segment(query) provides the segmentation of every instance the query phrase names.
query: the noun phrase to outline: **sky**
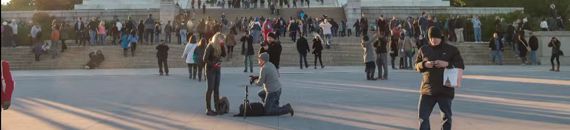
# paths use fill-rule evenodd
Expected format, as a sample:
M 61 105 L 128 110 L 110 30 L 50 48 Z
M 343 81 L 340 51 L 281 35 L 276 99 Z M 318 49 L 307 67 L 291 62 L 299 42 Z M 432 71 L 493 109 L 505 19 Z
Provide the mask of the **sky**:
M 4 5 L 8 3 L 8 2 L 12 0 L 1 0 L 1 4 Z

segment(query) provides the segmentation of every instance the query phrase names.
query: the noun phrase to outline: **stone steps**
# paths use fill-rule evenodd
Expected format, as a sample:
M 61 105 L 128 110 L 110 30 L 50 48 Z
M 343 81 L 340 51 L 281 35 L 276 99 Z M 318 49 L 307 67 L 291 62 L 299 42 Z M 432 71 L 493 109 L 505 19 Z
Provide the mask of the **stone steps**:
M 123 57 L 122 53 L 122 49 L 117 46 L 95 46 L 81 47 L 70 45 L 68 50 L 55 59 L 51 59 L 51 55 L 44 55 L 39 62 L 34 61 L 34 57 L 31 52 L 29 47 L 7 48 L 2 48 L 2 57 L 10 61 L 14 69 L 78 69 L 88 61 L 88 53 L 95 50 L 100 49 L 104 52 L 106 59 L 102 64 L 100 68 L 152 68 L 157 67 L 154 45 L 141 45 L 137 46 L 136 57 Z M 325 49 L 323 52 L 323 63 L 327 66 L 362 65 L 362 49 L 358 43 L 353 41 L 358 41 L 358 38 L 353 37 L 351 38 L 337 38 L 333 39 L 334 45 L 332 49 Z M 472 65 L 487 65 L 492 64 L 489 59 L 489 50 L 485 44 L 463 43 L 451 43 L 459 48 L 464 59 L 465 64 Z M 298 66 L 298 56 L 295 45 L 289 39 L 282 42 L 283 49 L 281 62 L 281 66 Z M 170 48 L 168 61 L 170 67 L 187 67 L 184 61 L 180 56 L 185 46 L 179 45 L 169 44 Z M 241 49 L 241 44 L 235 47 L 234 57 L 228 61 L 224 60 L 223 66 L 237 67 L 242 66 L 244 58 L 240 55 Z M 504 55 L 504 64 L 519 64 L 520 62 L 518 58 L 514 56 L 513 50 L 505 50 Z M 307 58 L 308 62 L 312 65 L 314 61 L 313 55 L 309 54 Z M 255 50 L 259 50 L 259 46 L 255 45 Z

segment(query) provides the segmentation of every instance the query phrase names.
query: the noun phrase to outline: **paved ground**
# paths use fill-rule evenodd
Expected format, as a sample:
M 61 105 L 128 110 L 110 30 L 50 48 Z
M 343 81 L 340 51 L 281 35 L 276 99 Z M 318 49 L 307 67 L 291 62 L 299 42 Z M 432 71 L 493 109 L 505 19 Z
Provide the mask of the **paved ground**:
M 329 67 L 323 70 L 303 70 L 293 67 L 282 69 L 281 81 L 284 85 L 281 103 L 291 103 L 297 112 L 294 116 L 239 118 L 230 116 L 237 113 L 237 107 L 243 97 L 248 74 L 240 72 L 241 68 L 223 68 L 221 95 L 229 97 L 231 105 L 230 114 L 213 117 L 205 116 L 204 101 L 205 83 L 187 80 L 187 69 L 172 69 L 173 75 L 166 77 L 157 75 L 155 69 L 74 70 L 14 71 L 17 84 L 13 106 L 9 111 L 2 111 L 2 130 L 11 130 L 89 129 L 94 130 L 121 129 L 159 129 L 163 130 L 186 129 L 213 129 L 217 130 L 240 129 L 280 129 L 303 130 L 307 129 L 324 130 L 337 129 L 342 130 L 365 129 L 376 129 L 385 130 L 398 129 L 411 130 L 417 128 L 417 105 L 420 74 L 406 70 L 391 71 L 389 81 L 364 81 L 363 67 Z M 564 70 L 570 67 L 562 67 L 563 72 L 557 73 L 545 71 L 547 66 L 532 67 L 524 66 L 468 66 L 463 88 L 458 89 L 453 104 L 454 119 L 453 128 L 457 130 L 570 130 L 570 71 Z M 432 129 L 439 129 L 439 113 L 437 107 L 432 114 Z M 259 101 L 254 92 L 250 93 L 252 101 Z

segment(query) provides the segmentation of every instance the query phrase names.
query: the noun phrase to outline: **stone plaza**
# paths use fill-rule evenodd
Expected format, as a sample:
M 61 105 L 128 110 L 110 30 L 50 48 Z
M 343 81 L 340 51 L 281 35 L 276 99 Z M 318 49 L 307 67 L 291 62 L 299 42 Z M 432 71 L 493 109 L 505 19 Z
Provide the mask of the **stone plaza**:
M 144 129 L 167 130 L 192 130 L 196 129 L 217 130 L 242 129 L 246 130 L 269 129 L 304 130 L 348 130 L 365 129 L 388 130 L 412 130 L 418 128 L 417 117 L 418 90 L 421 74 L 410 70 L 390 70 L 390 79 L 386 81 L 365 81 L 363 65 L 302 70 L 295 67 L 285 67 L 280 70 L 283 89 L 281 104 L 291 103 L 296 111 L 294 116 L 249 117 L 245 119 L 231 116 L 238 113 L 238 107 L 244 96 L 244 86 L 248 83 L 247 76 L 251 74 L 241 72 L 242 68 L 222 68 L 221 95 L 230 98 L 230 113 L 220 116 L 206 116 L 205 111 L 204 95 L 207 83 L 188 80 L 186 68 L 171 69 L 171 76 L 159 76 L 156 69 L 112 69 L 90 70 L 28 70 L 12 71 L 17 83 L 11 109 L 2 112 L 2 130 L 9 130 L 107 130 Z M 456 95 L 453 104 L 453 130 L 566 130 L 570 128 L 570 75 L 568 71 L 556 73 L 547 71 L 547 66 L 467 66 L 464 78 L 463 87 L 456 90 Z M 439 109 L 435 107 L 431 117 L 432 129 L 440 129 Z M 260 102 L 256 94 L 260 87 L 250 87 L 250 102 Z

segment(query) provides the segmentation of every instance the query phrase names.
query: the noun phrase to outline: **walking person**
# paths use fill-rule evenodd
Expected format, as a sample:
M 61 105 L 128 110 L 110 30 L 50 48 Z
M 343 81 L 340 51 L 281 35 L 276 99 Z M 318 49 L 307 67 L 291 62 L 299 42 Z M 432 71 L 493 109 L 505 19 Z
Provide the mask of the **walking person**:
M 161 25 L 158 21 L 154 26 L 154 41 L 152 41 L 158 43 L 160 40 L 160 34 L 162 33 L 161 26 Z
M 503 65 L 503 56 L 502 52 L 504 51 L 504 46 L 503 42 L 499 37 L 498 33 L 494 33 L 492 38 L 489 41 L 489 49 L 491 50 L 491 54 L 492 60 L 495 64 L 502 65 Z
M 299 36 L 301 37 L 297 40 L 296 47 L 298 52 L 300 56 L 299 62 L 300 68 L 301 69 L 303 69 L 303 61 L 305 65 L 305 68 L 308 68 L 307 57 L 307 53 L 310 52 L 310 48 L 309 47 L 308 42 L 304 36 L 302 35 Z
M 549 42 L 548 47 L 551 47 L 552 49 L 552 54 L 550 59 L 552 67 L 550 70 L 551 71 L 560 72 L 560 63 L 559 59 L 563 54 L 563 52 L 561 50 L 561 43 L 556 37 L 552 37 L 551 41 Z M 555 67 L 554 60 L 556 60 L 556 65 Z
M 326 40 L 325 39 L 326 45 L 327 46 L 325 47 L 330 48 L 332 39 L 332 29 L 331 31 L 332 25 L 328 22 L 327 18 L 326 20 L 325 18 L 323 22 L 319 24 L 319 26 L 322 30 Z
M 399 48 L 400 36 L 399 36 L 400 34 L 398 29 L 394 28 L 393 30 L 392 28 L 392 35 L 390 43 L 390 53 L 392 69 L 394 70 L 398 70 L 397 69 L 395 66 L 395 61 L 398 56 Z
M 388 40 L 387 40 L 385 35 L 384 32 L 380 32 L 378 37 L 374 43 L 374 46 L 376 50 L 376 63 L 378 70 L 378 79 L 383 80 L 387 80 L 388 78 L 388 70 L 387 65 L 388 67 L 387 56 L 387 52 Z
M 158 59 L 159 73 L 161 77 L 165 72 L 166 77 L 167 76 L 169 76 L 169 69 L 167 60 L 168 58 L 168 53 L 169 49 L 168 45 L 166 45 L 164 41 L 161 44 L 157 45 L 155 49 L 157 50 L 157 54 L 156 55 Z
M 249 31 L 245 31 L 245 35 L 239 40 L 242 42 L 242 53 L 240 54 L 244 55 L 244 72 L 247 72 L 248 64 L 250 69 L 250 73 L 253 73 L 253 61 L 252 57 L 254 54 L 253 41 L 253 37 L 254 36 L 250 35 Z
M 202 39 L 199 39 L 198 44 L 195 50 L 194 55 L 197 57 L 195 61 L 197 65 L 197 74 L 196 74 L 198 78 L 198 82 L 201 82 L 202 80 L 203 73 L 204 71 L 205 63 L 203 59 L 205 49 L 208 43 L 207 42 L 204 38 L 200 38 Z
M 12 96 L 14 90 L 15 82 L 12 76 L 11 70 L 10 69 L 10 65 L 8 61 L 4 60 L 2 60 L 1 63 L 1 69 L 2 73 L 1 78 L 2 85 L 1 92 L 1 104 L 2 110 L 7 110 L 11 106 L 11 102 Z
M 441 112 L 442 121 L 441 126 L 442 130 L 452 130 L 452 112 L 451 105 L 455 93 L 454 88 L 443 85 L 445 68 L 456 68 L 465 69 L 462 58 L 458 49 L 455 47 L 446 43 L 443 39 L 442 31 L 438 28 L 434 27 L 430 27 L 428 31 L 429 45 L 421 47 L 416 56 L 415 66 L 418 72 L 422 73 L 423 78 L 421 82 L 420 95 L 418 106 L 418 117 L 420 125 L 419 130 L 430 130 L 430 116 L 436 103 L 439 107 Z
M 181 23 L 180 30 L 179 29 L 180 41 L 181 41 L 180 44 L 187 43 L 188 30 L 184 23 Z
M 130 40 L 129 39 L 130 35 L 127 35 L 129 34 L 125 31 L 126 32 L 121 32 L 121 37 L 119 41 L 121 45 L 121 46 L 123 49 L 123 56 L 126 57 L 127 57 L 127 52 L 128 50 L 131 46 L 132 45 Z
M 187 43 L 185 48 L 181 57 L 185 60 L 188 66 L 189 78 L 190 79 L 196 79 L 197 72 L 198 68 L 196 62 L 198 58 L 198 57 L 195 52 L 195 51 L 197 47 L 197 38 L 195 35 L 191 35 L 188 43 Z
M 235 34 L 233 33 L 229 33 L 226 38 L 225 40 L 225 44 L 227 48 L 227 56 L 228 54 L 227 60 L 229 61 L 233 56 L 234 48 L 237 43 L 235 36 Z
M 529 39 L 529 46 L 531 50 L 530 51 L 530 61 L 531 65 L 539 65 L 539 63 L 537 57 L 537 51 L 539 47 L 538 39 L 534 34 L 533 32 L 530 32 L 531 37 Z
M 134 57 L 135 55 L 136 48 L 138 43 L 141 41 L 139 36 L 137 35 L 135 30 L 131 30 L 130 34 L 128 34 L 128 40 L 131 51 L 131 56 Z
M 522 32 L 516 35 L 519 35 L 517 36 L 517 40 L 519 45 L 519 49 L 518 47 L 520 53 L 519 54 L 520 60 L 521 58 L 522 64 L 520 65 L 524 65 L 528 64 L 527 59 L 527 52 L 531 50 L 528 43 L 525 38 L 524 36 L 524 32 Z
M 281 68 L 280 67 L 280 59 L 282 51 L 282 47 L 280 41 L 276 40 L 276 34 L 272 32 L 273 33 L 269 33 L 267 38 L 268 48 L 267 52 L 270 56 L 270 57 L 269 61 L 274 64 L 277 69 Z
M 322 60 L 322 53 L 323 47 L 322 43 L 323 41 L 321 37 L 316 33 L 315 32 L 313 40 L 313 44 L 312 48 L 313 50 L 312 54 L 314 54 L 314 69 L 317 69 L 317 61 L 319 61 L 321 68 L 325 68 L 324 67 Z
M 206 106 L 207 112 L 205 113 L 209 116 L 214 116 L 222 113 L 219 106 L 219 90 L 221 75 L 221 67 L 222 58 L 226 56 L 224 46 L 223 48 L 224 35 L 218 32 L 212 38 L 206 48 L 204 54 L 203 59 L 206 64 L 206 72 L 208 87 L 206 94 Z M 211 108 L 211 103 L 212 93 L 214 100 L 214 105 L 216 109 L 215 113 Z
M 403 44 L 402 46 L 404 55 L 403 57 L 404 65 L 403 69 L 412 69 L 412 59 L 414 54 L 415 42 L 414 38 L 411 36 L 411 32 L 409 36 L 406 32 L 404 35 Z

